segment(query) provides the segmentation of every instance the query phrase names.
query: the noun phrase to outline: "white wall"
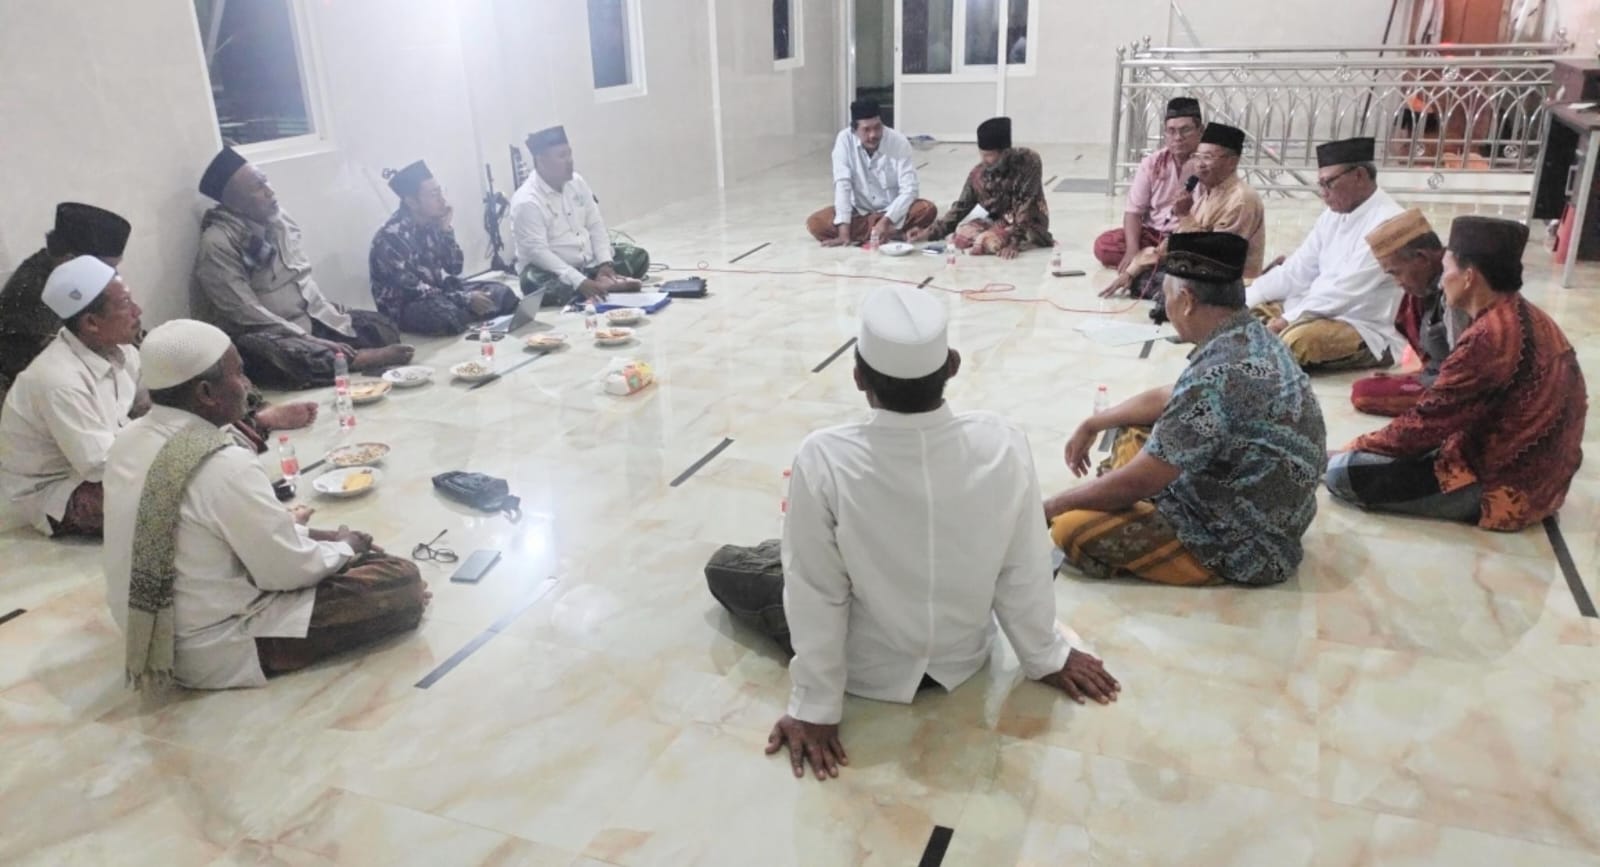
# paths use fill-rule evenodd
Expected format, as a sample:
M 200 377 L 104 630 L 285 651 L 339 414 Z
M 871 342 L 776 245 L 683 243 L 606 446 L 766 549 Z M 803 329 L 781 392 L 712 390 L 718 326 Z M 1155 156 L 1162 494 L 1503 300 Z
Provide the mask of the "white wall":
M 21 260 L 42 246 L 58 200 L 79 200 L 109 208 L 131 219 L 133 231 L 122 269 L 151 322 L 172 317 L 186 311 L 188 278 L 197 240 L 194 186 L 217 141 L 204 80 L 192 5 L 40 0 L 4 0 L 0 5 L 0 158 L 4 181 L 0 204 L 0 274 L 9 274 Z
M 716 9 L 719 36 L 718 53 L 726 177 L 730 183 L 775 165 L 788 162 L 829 146 L 846 119 L 844 107 L 839 105 L 841 86 L 838 80 L 838 25 L 833 0 L 794 0 L 803 3 L 804 67 L 775 72 L 772 55 L 771 5 L 763 0 L 717 0 Z

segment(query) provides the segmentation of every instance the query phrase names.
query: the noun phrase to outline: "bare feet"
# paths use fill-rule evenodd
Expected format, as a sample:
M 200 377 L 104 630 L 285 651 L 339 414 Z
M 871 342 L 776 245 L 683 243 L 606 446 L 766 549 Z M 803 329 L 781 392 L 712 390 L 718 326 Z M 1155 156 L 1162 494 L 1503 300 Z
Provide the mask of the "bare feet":
M 357 351 L 350 365 L 354 370 L 365 373 L 377 373 L 387 368 L 408 364 L 413 357 L 414 347 L 404 344 L 396 344 L 375 349 L 366 349 Z
M 316 419 L 319 406 L 314 402 L 307 401 L 284 404 L 273 404 L 265 405 L 257 409 L 255 416 L 258 423 L 269 431 L 294 430 L 310 426 Z

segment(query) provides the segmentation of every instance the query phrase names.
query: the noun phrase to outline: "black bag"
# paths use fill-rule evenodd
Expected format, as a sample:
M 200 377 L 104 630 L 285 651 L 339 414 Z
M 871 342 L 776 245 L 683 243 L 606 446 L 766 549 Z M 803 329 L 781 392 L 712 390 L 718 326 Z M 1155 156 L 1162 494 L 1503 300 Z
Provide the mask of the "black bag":
M 683 298 L 701 298 L 706 297 L 708 293 L 706 281 L 700 277 L 689 277 L 662 282 L 660 289 L 674 299 Z
M 432 484 L 444 496 L 486 512 L 502 512 L 514 520 L 520 515 L 520 498 L 509 494 L 509 485 L 505 480 L 478 473 L 458 471 L 450 471 L 433 476 Z

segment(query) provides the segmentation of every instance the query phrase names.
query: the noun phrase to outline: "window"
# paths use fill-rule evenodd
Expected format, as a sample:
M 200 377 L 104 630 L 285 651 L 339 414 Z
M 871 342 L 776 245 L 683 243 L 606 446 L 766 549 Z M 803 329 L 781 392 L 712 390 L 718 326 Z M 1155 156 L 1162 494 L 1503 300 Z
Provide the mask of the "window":
M 195 9 L 220 132 L 224 140 L 239 145 L 256 145 L 270 142 L 319 141 L 317 103 L 309 86 L 315 79 L 309 59 L 309 36 L 303 16 L 291 0 L 195 0 Z
M 903 73 L 908 74 L 947 74 L 952 72 L 952 47 L 954 30 L 954 0 L 906 0 L 903 4 Z
M 642 95 L 645 91 L 639 0 L 587 0 L 593 79 L 597 96 L 603 100 Z
M 1037 5 L 1025 0 L 902 0 L 902 73 L 908 75 L 969 75 L 992 78 L 1000 49 L 999 38 L 1001 3 L 1005 3 L 1007 17 L 1005 38 L 1007 67 L 1019 67 L 1008 74 L 1031 74 L 1033 68 L 1028 36 L 1037 29 Z M 952 45 L 959 45 L 961 50 L 953 56 Z
M 803 32 L 801 20 L 801 11 L 804 0 L 773 0 L 774 66 L 779 70 L 797 68 L 803 65 Z

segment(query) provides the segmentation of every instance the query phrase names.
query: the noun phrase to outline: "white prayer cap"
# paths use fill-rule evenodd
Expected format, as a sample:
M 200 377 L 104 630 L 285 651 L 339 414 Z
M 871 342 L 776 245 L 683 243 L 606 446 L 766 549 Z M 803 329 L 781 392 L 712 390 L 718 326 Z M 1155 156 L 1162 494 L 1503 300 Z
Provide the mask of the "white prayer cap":
M 221 330 L 209 324 L 189 319 L 177 319 L 162 324 L 149 332 L 140 347 L 141 385 L 152 390 L 170 388 L 186 382 L 207 371 L 221 359 L 232 345 L 230 338 Z
M 116 275 L 116 270 L 94 256 L 84 255 L 72 259 L 55 268 L 48 277 L 41 296 L 42 301 L 60 318 L 67 319 L 80 312 L 99 297 Z
M 941 301 L 930 293 L 908 286 L 897 285 L 875 289 L 861 306 L 861 327 L 857 348 L 863 360 L 874 370 L 886 376 L 899 379 L 919 379 L 937 372 L 948 360 L 948 315 Z

